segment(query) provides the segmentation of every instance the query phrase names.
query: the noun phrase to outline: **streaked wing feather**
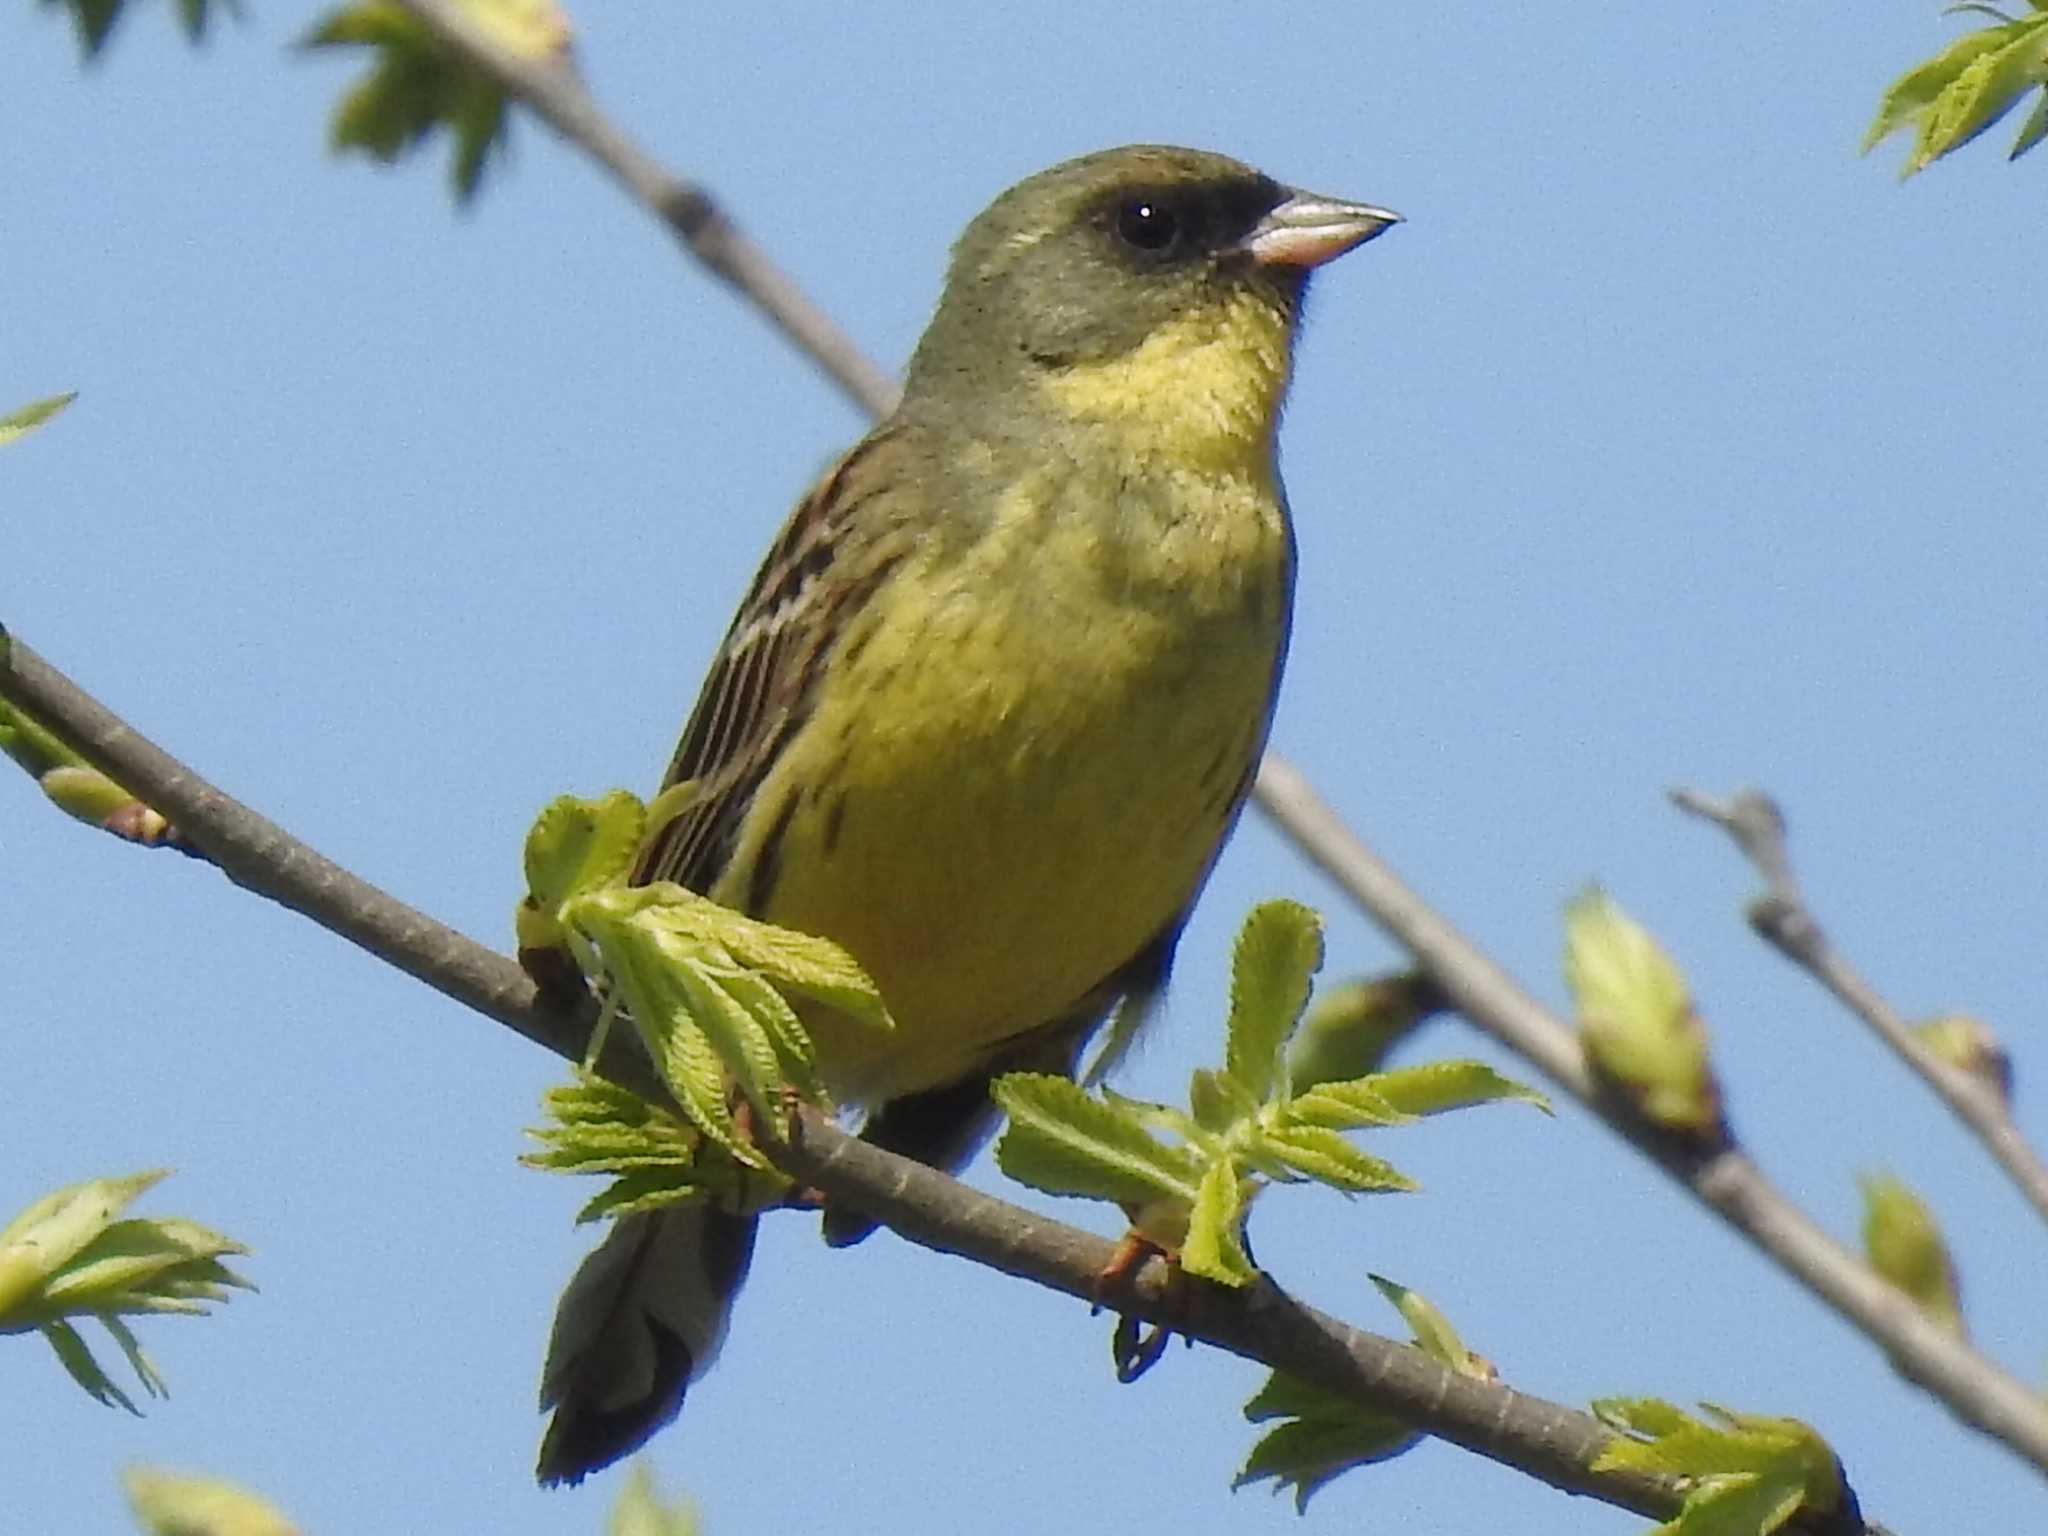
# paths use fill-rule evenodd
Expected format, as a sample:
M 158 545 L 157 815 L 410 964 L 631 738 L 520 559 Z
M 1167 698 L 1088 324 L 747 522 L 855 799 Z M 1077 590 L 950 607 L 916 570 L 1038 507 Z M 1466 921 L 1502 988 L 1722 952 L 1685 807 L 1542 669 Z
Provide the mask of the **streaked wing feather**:
M 887 566 L 862 571 L 857 581 L 827 579 L 848 549 L 853 510 L 889 482 L 896 432 L 886 425 L 849 450 L 797 505 L 775 540 L 716 655 L 662 786 L 696 780 L 700 789 L 644 854 L 635 881 L 673 880 L 699 892 L 709 890 L 730 858 L 754 794 L 806 713 L 823 663 L 854 607 L 871 594 Z

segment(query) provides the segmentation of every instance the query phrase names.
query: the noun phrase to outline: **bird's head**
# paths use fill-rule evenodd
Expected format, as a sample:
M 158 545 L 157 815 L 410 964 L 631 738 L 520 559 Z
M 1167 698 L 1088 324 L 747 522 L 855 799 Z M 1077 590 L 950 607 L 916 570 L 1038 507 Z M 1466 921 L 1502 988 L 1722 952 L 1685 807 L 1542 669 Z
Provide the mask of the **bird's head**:
M 1285 388 L 1291 340 L 1311 271 L 1389 228 L 1399 216 L 1377 207 L 1299 192 L 1229 157 L 1177 147 L 1134 146 L 1099 152 L 1055 166 L 1009 188 L 972 222 L 958 241 L 940 306 L 910 365 L 906 397 L 968 398 L 995 391 L 1014 398 L 1019 380 L 1047 392 L 1064 410 L 1083 415 L 1151 414 L 1168 406 L 1231 418 L 1242 415 L 1269 426 Z

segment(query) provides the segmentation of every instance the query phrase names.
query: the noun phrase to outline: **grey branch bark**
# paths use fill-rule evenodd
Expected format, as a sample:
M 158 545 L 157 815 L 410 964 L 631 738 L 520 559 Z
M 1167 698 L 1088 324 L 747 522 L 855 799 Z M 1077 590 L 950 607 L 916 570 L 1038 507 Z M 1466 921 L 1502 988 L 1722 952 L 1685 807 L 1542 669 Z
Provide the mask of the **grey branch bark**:
M 1746 908 L 1750 926 L 1788 960 L 1815 980 L 1863 1022 L 1909 1066 L 1984 1145 L 2041 1216 L 2048 1220 L 2048 1168 L 2022 1136 L 2003 1096 L 1993 1084 L 1940 1057 L 1922 1045 L 1898 1014 L 1834 945 L 1804 897 L 1789 862 L 1783 814 L 1770 796 L 1751 788 L 1724 800 L 1682 787 L 1670 793 L 1675 805 L 1725 831 L 1763 877 L 1767 889 Z
M 2048 1472 L 2048 1408 L 2023 1385 L 1928 1323 L 1911 1304 L 1792 1208 L 1747 1160 L 1730 1151 L 1707 1158 L 1671 1144 L 1594 1092 L 1572 1034 L 1366 850 L 1291 765 L 1269 752 L 1254 794 L 1267 815 L 1416 958 L 1470 1019 L 1531 1061 L 1894 1356 L 1902 1370 L 1971 1422 Z M 537 1010 L 531 984 L 515 965 L 349 875 L 190 773 L 89 700 L 17 644 L 12 662 L 0 665 L 0 689 L 193 838 L 238 883 L 267 894 L 560 1055 L 578 1060 L 588 1021 Z M 606 170 L 695 257 L 739 292 L 863 408 L 879 416 L 894 403 L 896 388 L 727 218 L 704 188 L 668 173 L 611 123 L 593 101 L 569 58 L 534 60 L 504 46 L 448 0 L 398 0 L 441 41 L 473 62 Z M 876 1191 L 832 1187 L 841 1170 L 869 1165 L 842 1159 L 835 1167 L 797 1167 L 821 1189 L 866 1204 L 904 1232 L 1015 1273 L 1027 1273 L 1016 1233 L 940 1236 L 915 1207 L 887 1208 Z M 615 1045 L 599 1068 L 624 1086 L 661 1097 L 646 1064 Z M 1600 1497 L 1647 1512 L 1668 1513 L 1674 1505 L 1650 1502 L 1602 1476 Z M 1436 1431 L 1435 1408 L 1376 1400 L 1377 1405 Z M 908 1191 L 941 1176 L 908 1163 L 888 1172 Z M 1510 1423 L 1519 1395 L 1491 1388 L 1498 1426 Z M 1489 1455 L 1495 1452 L 1446 1420 L 1438 1432 Z M 1162 1314 L 1155 1318 L 1230 1349 L 1234 1342 Z M 1333 1369 L 1303 1365 L 1297 1373 L 1341 1391 Z M 844 1137 L 822 1125 L 809 1148 L 838 1150 Z M 1446 1373 L 1434 1385 L 1452 1396 L 1478 1387 Z M 1541 1477 L 1552 1456 L 1532 1449 L 1525 1469 Z M 846 1157 L 886 1157 L 869 1147 Z
M 453 0 L 399 0 L 441 43 L 483 70 L 569 142 L 585 152 L 664 225 L 690 255 L 743 296 L 858 406 L 876 417 L 893 408 L 897 385 L 746 235 L 734 225 L 705 186 L 676 176 L 643 150 L 597 107 L 569 55 L 535 59 L 507 46 Z
M 1296 769 L 1269 757 L 1261 769 L 1259 803 L 1281 828 L 1417 961 L 1467 1019 L 1534 1064 L 1845 1319 L 1882 1347 L 1902 1374 L 1941 1400 L 1960 1419 L 2005 1443 L 2041 1470 L 2048 1471 L 2048 1400 L 1928 1319 L 1912 1301 L 1806 1217 L 1737 1149 L 1704 1150 L 1661 1133 L 1613 1096 L 1596 1092 L 1575 1034 L 1407 886 L 1347 828 Z
M 596 1018 L 594 1008 L 554 1008 L 517 964 L 435 921 L 321 856 L 157 747 L 14 638 L 0 631 L 0 693 L 144 801 L 175 819 L 185 837 L 237 884 L 303 915 L 384 961 L 572 1062 L 580 1062 Z M 1155 1259 L 1138 1270 L 1109 1298 L 1121 1311 L 1308 1380 L 1368 1409 L 1385 1412 L 1558 1487 L 1662 1519 L 1676 1513 L 1683 1493 L 1675 1479 L 1588 1468 L 1611 1433 L 1585 1413 L 1451 1372 L 1419 1350 L 1354 1329 L 1288 1297 L 1269 1281 L 1238 1291 L 1182 1276 L 1169 1285 L 1167 1268 Z M 913 1241 L 1091 1301 L 1116 1248 L 1107 1240 L 967 1188 L 949 1176 L 856 1140 L 822 1117 L 808 1113 L 792 1146 L 771 1149 L 788 1172 L 833 1198 L 867 1210 Z M 613 1030 L 614 1042 L 598 1064 L 601 1074 L 657 1102 L 673 1102 L 644 1057 Z

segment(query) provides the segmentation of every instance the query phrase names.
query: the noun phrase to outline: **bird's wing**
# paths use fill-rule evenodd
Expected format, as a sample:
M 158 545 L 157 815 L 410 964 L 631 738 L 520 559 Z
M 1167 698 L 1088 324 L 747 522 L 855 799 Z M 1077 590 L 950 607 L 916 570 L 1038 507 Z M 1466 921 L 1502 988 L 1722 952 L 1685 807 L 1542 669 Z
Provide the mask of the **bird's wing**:
M 903 480 L 900 472 L 906 447 L 900 430 L 884 425 L 844 455 L 797 505 L 771 547 L 712 664 L 663 782 L 665 787 L 693 783 L 684 806 L 649 844 L 634 875 L 637 884 L 669 879 L 702 893 L 712 888 L 732 854 L 756 791 L 809 711 L 823 666 L 850 616 L 867 600 L 895 563 L 873 535 L 887 531 L 890 520 L 869 518 L 864 529 L 856 524 L 855 511 Z

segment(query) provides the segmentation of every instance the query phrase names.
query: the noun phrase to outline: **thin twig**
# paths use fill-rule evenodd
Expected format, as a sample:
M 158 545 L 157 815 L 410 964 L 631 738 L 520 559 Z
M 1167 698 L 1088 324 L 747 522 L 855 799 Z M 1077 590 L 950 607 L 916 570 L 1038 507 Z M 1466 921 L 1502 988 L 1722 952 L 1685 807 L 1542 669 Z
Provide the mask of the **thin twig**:
M 1676 806 L 1724 830 L 1765 879 L 1766 891 L 1747 905 L 1746 914 L 1753 929 L 1796 966 L 1805 971 L 1874 1031 L 1983 1143 L 2043 1218 L 2048 1218 L 2048 1167 L 2026 1142 L 1996 1084 L 1930 1051 L 1875 989 L 1834 946 L 1800 890 L 1790 865 L 1783 814 L 1773 799 L 1757 789 L 1745 789 L 1724 800 L 1686 787 L 1669 792 Z
M 1259 803 L 1269 816 L 1435 978 L 1466 1018 L 1541 1069 L 1889 1354 L 1897 1369 L 1945 1403 L 1957 1417 L 2002 1441 L 2043 1471 L 2048 1471 L 2048 1405 L 2022 1382 L 1933 1323 L 1912 1301 L 1798 1211 L 1745 1155 L 1734 1149 L 1710 1150 L 1661 1133 L 1614 1096 L 1596 1092 L 1574 1033 L 1412 891 L 1346 827 L 1297 770 L 1269 756 L 1260 772 Z
M 879 417 L 893 408 L 897 385 L 867 359 L 858 347 L 760 248 L 731 222 L 706 187 L 673 175 L 637 145 L 597 107 L 568 53 L 536 59 L 506 45 L 453 0 L 399 0 L 440 42 L 492 76 L 508 94 L 524 102 L 561 135 L 591 156 L 639 203 L 663 223 L 692 257 L 733 287 L 864 410 Z
M 515 962 L 434 921 L 329 861 L 163 752 L 12 637 L 0 632 L 0 696 L 23 708 L 90 761 L 177 818 L 187 837 L 240 886 L 312 919 L 379 958 L 570 1061 L 580 1061 L 595 1020 L 595 1009 L 556 1009 Z M 1679 1483 L 1635 1472 L 1587 1470 L 1611 1433 L 1587 1414 L 1450 1371 L 1419 1350 L 1350 1327 L 1286 1296 L 1269 1281 L 1238 1291 L 1182 1276 L 1169 1285 L 1164 1264 L 1143 1265 L 1111 1299 L 1121 1311 L 1294 1375 L 1562 1488 L 1658 1518 L 1677 1511 Z M 831 1197 L 870 1212 L 912 1240 L 1092 1302 L 1113 1243 L 970 1189 L 944 1173 L 859 1142 L 816 1114 L 807 1114 L 793 1146 L 771 1149 L 787 1172 Z M 645 1096 L 669 1102 L 668 1092 L 637 1051 L 617 1045 L 598 1064 L 602 1074 Z
M 299 913 L 406 973 L 570 1060 L 580 1060 L 595 1018 L 536 1010 L 533 985 L 515 965 L 340 867 L 185 767 L 41 659 L 23 642 L 0 629 L 0 693 L 176 825 L 183 840 L 237 884 Z M 660 1079 L 630 1048 L 615 1040 L 599 1069 L 636 1092 L 661 1096 Z

